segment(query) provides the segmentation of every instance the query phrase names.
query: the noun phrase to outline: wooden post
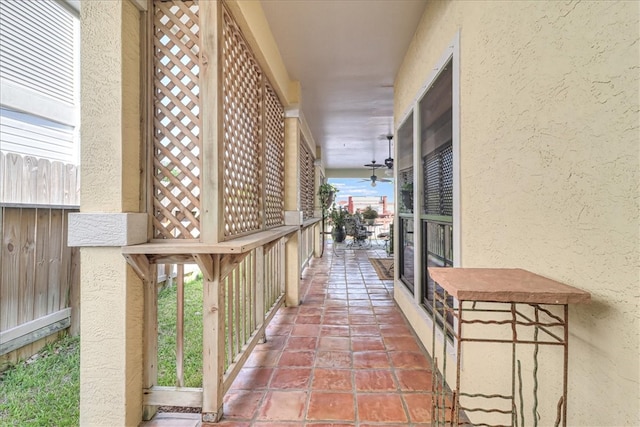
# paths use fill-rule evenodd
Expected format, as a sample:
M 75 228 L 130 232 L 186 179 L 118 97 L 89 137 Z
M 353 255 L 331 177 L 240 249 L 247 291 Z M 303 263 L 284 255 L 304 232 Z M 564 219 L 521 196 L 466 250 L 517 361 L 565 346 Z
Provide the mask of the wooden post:
M 202 149 L 201 188 L 200 198 L 201 202 L 201 230 L 200 241 L 208 243 L 216 243 L 222 240 L 224 234 L 222 216 L 222 194 L 223 170 L 220 155 L 223 140 L 222 115 L 220 111 L 222 91 L 222 85 L 220 79 L 222 65 L 220 61 L 222 32 L 221 28 L 222 2 L 199 1 L 201 51 L 200 90 L 201 107 L 200 111 L 201 123 L 201 145 Z
M 255 312 L 256 326 L 261 324 L 264 322 L 265 314 L 265 274 L 266 274 L 264 258 L 264 247 L 261 246 L 255 249 L 255 256 L 254 260 L 255 265 L 254 269 L 255 273 L 255 289 L 254 293 L 255 297 L 255 303 L 254 310 Z M 266 341 L 266 333 L 261 340 L 264 342 Z
M 184 360 L 184 264 L 178 264 L 176 281 L 177 285 L 177 299 L 176 340 L 176 371 L 177 387 L 184 387 L 184 374 L 183 370 Z M 171 270 L 167 269 L 167 277 L 170 278 Z
M 203 387 L 202 422 L 216 422 L 222 417 L 224 392 L 223 383 L 225 348 L 225 311 L 223 287 L 221 286 L 220 267 L 220 255 L 210 256 L 201 256 L 201 263 L 207 264 L 208 270 L 213 272 L 213 278 L 203 273 Z
M 295 279 L 297 284 L 299 281 L 299 270 L 297 270 L 292 272 L 288 271 L 287 266 L 291 266 L 286 258 L 287 258 L 287 250 L 294 250 L 293 247 L 287 247 L 288 239 L 282 238 L 278 243 L 276 274 L 280 292 L 285 291 L 285 304 L 288 306 L 298 306 L 300 302 L 299 295 L 299 286 L 289 286 L 289 276 L 291 276 L 291 280 Z M 298 236 L 301 232 L 297 231 L 293 236 Z
M 157 382 L 157 361 L 158 345 L 157 300 L 158 296 L 157 287 L 157 269 L 154 264 L 147 272 L 147 280 L 144 280 L 144 352 L 143 383 L 143 388 L 152 388 Z M 157 406 L 144 406 L 142 416 L 143 420 L 150 420 L 155 414 L 157 410 Z
M 299 287 L 300 277 L 300 259 L 299 255 L 300 231 L 297 231 L 291 235 L 285 244 L 285 257 L 280 257 L 283 264 L 280 267 L 280 277 L 284 278 L 285 288 L 285 304 L 289 307 L 297 307 L 300 303 Z

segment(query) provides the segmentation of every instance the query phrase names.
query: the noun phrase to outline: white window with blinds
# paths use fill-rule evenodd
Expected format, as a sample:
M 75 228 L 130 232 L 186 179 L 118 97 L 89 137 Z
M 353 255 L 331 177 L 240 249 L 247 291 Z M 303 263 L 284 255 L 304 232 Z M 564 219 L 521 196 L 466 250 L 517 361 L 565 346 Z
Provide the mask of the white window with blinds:
M 79 87 L 78 83 L 79 21 L 76 11 L 69 4 L 52 0 L 27 1 L 19 0 L 1 0 L 0 5 L 0 151 L 7 153 L 14 153 L 74 164 L 78 163 Z

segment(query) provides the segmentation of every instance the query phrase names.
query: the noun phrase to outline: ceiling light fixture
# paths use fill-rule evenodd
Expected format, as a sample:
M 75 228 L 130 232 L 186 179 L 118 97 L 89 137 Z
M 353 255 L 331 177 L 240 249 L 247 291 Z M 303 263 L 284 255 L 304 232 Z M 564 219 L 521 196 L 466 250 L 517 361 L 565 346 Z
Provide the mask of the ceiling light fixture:
M 381 164 L 377 164 L 375 160 L 372 160 L 372 162 L 368 164 L 365 164 L 364 166 L 371 169 L 372 174 L 369 179 L 364 179 L 361 181 L 370 181 L 371 183 L 371 187 L 376 187 L 378 181 L 383 182 L 390 182 L 390 180 L 383 178 L 378 178 L 376 175 L 375 170 L 379 168 L 383 168 L 385 166 Z

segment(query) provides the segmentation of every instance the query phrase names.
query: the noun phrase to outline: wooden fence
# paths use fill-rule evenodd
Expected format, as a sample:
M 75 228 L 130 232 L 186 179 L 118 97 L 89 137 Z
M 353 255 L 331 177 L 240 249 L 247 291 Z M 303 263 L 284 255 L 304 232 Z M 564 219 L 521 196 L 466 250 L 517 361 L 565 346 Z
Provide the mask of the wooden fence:
M 21 358 L 28 357 L 36 352 L 49 340 L 55 339 L 58 332 L 71 327 L 71 333 L 79 333 L 79 249 L 66 247 L 68 213 L 77 211 L 75 204 L 79 203 L 79 170 L 76 166 L 15 154 L 0 153 L 0 234 L 1 238 L 0 257 L 0 370 L 8 363 L 14 363 Z
M 2 237 L 2 248 L 0 253 L 0 354 L 3 360 L 11 362 L 30 355 L 37 350 L 38 345 L 32 346 L 31 344 L 68 327 L 74 324 L 73 330 L 78 330 L 79 268 L 79 252 L 77 248 L 68 248 L 66 242 L 68 213 L 77 209 L 57 209 L 46 207 L 1 207 L 0 212 L 0 233 Z
M 78 206 L 80 202 L 80 168 L 75 165 L 11 153 L 0 153 L 0 203 L 58 206 Z

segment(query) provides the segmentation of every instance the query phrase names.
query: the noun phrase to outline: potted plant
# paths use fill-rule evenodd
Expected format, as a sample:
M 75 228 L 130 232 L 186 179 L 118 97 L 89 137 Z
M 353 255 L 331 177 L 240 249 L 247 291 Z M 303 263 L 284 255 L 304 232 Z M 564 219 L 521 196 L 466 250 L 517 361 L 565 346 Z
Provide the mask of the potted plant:
M 323 212 L 327 210 L 333 204 L 336 194 L 339 190 L 333 185 L 328 183 L 324 183 L 319 186 L 318 193 L 319 198 L 320 202 Z
M 332 237 L 335 242 L 339 243 L 344 241 L 346 237 L 345 226 L 345 221 L 348 214 L 346 210 L 344 210 L 340 207 L 336 207 L 334 206 L 329 213 L 329 218 L 332 225 Z
M 362 212 L 362 216 L 364 220 L 366 220 L 367 224 L 372 225 L 373 225 L 375 221 L 379 216 L 379 215 L 376 209 L 375 211 L 371 206 L 367 206 Z
M 401 190 L 402 202 L 405 208 L 411 212 L 413 211 L 413 182 L 406 182 L 402 185 Z

